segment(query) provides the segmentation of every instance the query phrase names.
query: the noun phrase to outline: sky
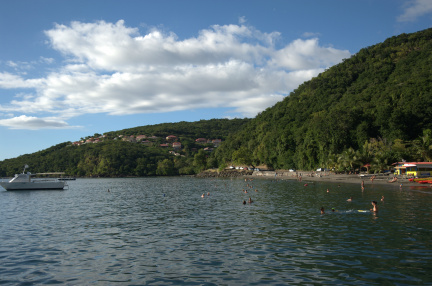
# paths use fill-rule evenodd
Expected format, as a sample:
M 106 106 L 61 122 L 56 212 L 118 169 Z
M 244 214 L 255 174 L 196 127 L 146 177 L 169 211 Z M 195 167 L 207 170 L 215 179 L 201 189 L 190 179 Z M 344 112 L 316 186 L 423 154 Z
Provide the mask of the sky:
M 219 118 L 239 118 L 252 117 L 286 97 L 301 84 L 366 47 L 379 43 L 392 36 L 420 31 L 432 27 L 432 0 L 217 0 L 90 0 L 1 0 L 0 5 L 0 160 L 36 152 L 64 142 L 73 142 L 94 134 L 153 124 Z

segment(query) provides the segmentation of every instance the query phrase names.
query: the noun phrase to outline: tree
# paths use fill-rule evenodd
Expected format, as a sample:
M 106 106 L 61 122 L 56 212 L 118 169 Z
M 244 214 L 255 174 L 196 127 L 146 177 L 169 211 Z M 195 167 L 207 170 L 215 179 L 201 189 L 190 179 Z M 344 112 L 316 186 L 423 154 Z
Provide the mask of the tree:
M 432 159 L 432 133 L 431 129 L 425 129 L 427 130 L 423 130 L 423 135 L 419 138 L 415 140 L 413 140 L 414 149 L 416 153 L 418 159 L 421 160 L 430 162 Z
M 199 172 L 205 169 L 207 165 L 207 156 L 206 152 L 202 149 L 200 149 L 197 154 L 194 155 L 194 159 L 193 164 L 198 172 Z
M 157 175 L 168 176 L 176 175 L 177 172 L 176 171 L 174 168 L 174 164 L 172 160 L 168 159 L 164 159 L 163 161 L 158 162 L 157 167 L 156 173 Z

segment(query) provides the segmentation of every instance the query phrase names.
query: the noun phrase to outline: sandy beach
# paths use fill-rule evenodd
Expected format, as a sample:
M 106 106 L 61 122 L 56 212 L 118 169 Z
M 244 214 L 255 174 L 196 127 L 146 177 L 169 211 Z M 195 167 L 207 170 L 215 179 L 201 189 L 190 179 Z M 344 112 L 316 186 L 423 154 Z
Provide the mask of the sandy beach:
M 393 173 L 388 175 L 380 174 L 376 174 L 372 182 L 371 178 L 374 175 L 370 174 L 336 174 L 332 172 L 319 172 L 303 171 L 291 172 L 283 170 L 279 170 L 275 171 L 254 171 L 252 176 L 256 177 L 287 180 L 299 180 L 299 176 L 301 175 L 301 182 L 312 182 L 316 181 L 338 183 L 350 183 L 362 185 L 361 184 L 363 180 L 365 186 L 373 184 L 380 184 L 393 185 L 398 188 L 402 185 L 403 186 L 425 186 L 424 184 L 420 184 L 415 182 L 411 182 L 406 178 L 398 177 L 396 182 L 390 182 L 394 177 Z

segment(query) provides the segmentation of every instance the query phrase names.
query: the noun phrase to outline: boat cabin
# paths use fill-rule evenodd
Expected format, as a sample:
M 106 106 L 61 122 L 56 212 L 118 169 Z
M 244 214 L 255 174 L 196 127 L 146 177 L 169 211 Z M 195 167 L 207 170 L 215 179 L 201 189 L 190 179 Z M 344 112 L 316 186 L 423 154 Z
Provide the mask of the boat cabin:
M 15 174 L 14 178 L 13 178 L 8 182 L 16 182 L 14 183 L 21 182 L 30 182 L 31 178 L 31 174 L 29 171 L 27 174 L 23 173 L 19 174 Z

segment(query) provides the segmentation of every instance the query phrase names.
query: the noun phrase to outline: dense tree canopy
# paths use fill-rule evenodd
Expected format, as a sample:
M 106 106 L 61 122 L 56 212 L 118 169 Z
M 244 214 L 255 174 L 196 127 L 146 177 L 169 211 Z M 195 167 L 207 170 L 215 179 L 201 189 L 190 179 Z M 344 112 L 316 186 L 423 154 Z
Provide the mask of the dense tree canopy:
M 271 167 L 280 169 L 287 168 L 312 169 L 329 165 L 338 156 L 342 154 L 353 157 L 353 152 L 365 153 L 364 146 L 366 142 L 381 140 L 386 143 L 390 150 L 374 153 L 375 159 L 380 157 L 389 161 L 405 159 L 427 159 L 427 157 L 418 157 L 413 147 L 426 130 L 432 129 L 432 28 L 420 32 L 393 37 L 380 44 L 362 49 L 359 53 L 320 74 L 315 78 L 301 85 L 281 102 L 261 113 L 240 132 L 234 134 L 218 149 L 216 154 L 218 161 L 238 161 L 239 151 L 249 153 L 253 164 L 265 164 Z M 372 163 L 373 158 L 357 155 L 357 163 L 343 168 L 353 168 L 364 163 Z M 394 142 L 399 142 L 399 152 L 392 149 Z M 404 152 L 400 151 L 401 141 L 406 143 Z
M 32 173 L 45 172 L 64 172 L 68 175 L 81 176 L 109 177 L 118 176 L 141 176 L 191 174 L 198 172 L 205 168 L 207 164 L 212 167 L 217 167 L 217 162 L 206 161 L 209 153 L 202 151 L 208 144 L 198 144 L 194 141 L 198 138 L 217 139 L 225 140 L 230 133 L 238 131 L 249 119 L 214 119 L 191 122 L 167 123 L 133 128 L 107 133 L 107 137 L 96 144 L 91 143 L 75 146 L 68 142 L 57 145 L 42 151 L 31 154 L 23 155 L 13 159 L 8 159 L 0 162 L 0 177 L 11 176 L 22 171 L 23 165 L 28 164 Z M 125 142 L 121 140 L 117 140 L 119 135 L 129 136 L 137 135 L 155 136 L 159 138 L 153 140 L 151 147 L 140 143 Z M 175 135 L 183 148 L 176 151 L 176 155 L 172 155 L 173 147 L 161 148 L 158 144 L 165 143 L 167 135 Z M 194 159 L 197 154 L 201 159 L 200 164 Z M 98 138 L 102 134 L 96 134 L 88 137 Z
M 419 161 L 432 159 L 432 28 L 420 32 L 393 37 L 380 44 L 362 49 L 354 56 L 327 70 L 311 80 L 302 84 L 281 102 L 257 115 L 255 119 L 219 119 L 150 125 L 105 133 L 107 140 L 97 144 L 87 144 L 79 146 L 63 143 L 39 152 L 0 162 L 0 176 L 9 176 L 21 171 L 24 164 L 30 164 L 32 172 L 63 171 L 70 175 L 85 176 L 137 176 L 191 174 L 210 168 L 222 168 L 231 164 L 238 164 L 255 166 L 263 164 L 276 169 L 294 168 L 307 170 L 323 167 L 344 171 L 357 169 L 366 164 L 374 171 L 383 171 L 392 163 L 403 159 Z M 153 146 L 112 140 L 120 135 L 152 135 L 160 138 Z M 175 135 L 182 144 L 181 156 L 174 156 L 166 149 L 158 147 L 167 135 Z M 211 154 L 203 150 L 206 145 L 196 143 L 195 138 L 221 139 L 225 142 Z

